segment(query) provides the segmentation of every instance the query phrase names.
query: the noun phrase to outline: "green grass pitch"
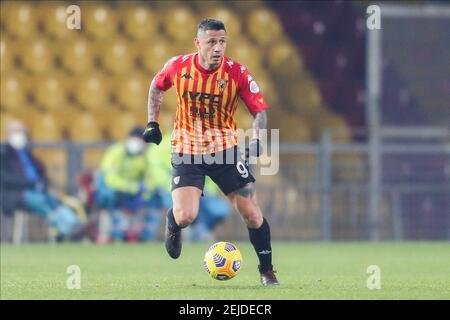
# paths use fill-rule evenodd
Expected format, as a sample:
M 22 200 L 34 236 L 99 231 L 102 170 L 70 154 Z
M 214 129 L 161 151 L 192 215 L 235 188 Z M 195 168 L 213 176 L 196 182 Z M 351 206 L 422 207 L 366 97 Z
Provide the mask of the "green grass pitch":
M 282 286 L 267 288 L 260 286 L 257 270 L 257 258 L 249 242 L 236 242 L 243 255 L 243 264 L 240 274 L 231 280 L 222 282 L 210 278 L 202 266 L 203 255 L 211 243 L 184 244 L 182 255 L 178 260 L 171 260 L 165 252 L 164 243 L 95 245 L 89 244 L 69 244 L 55 245 L 35 244 L 19 246 L 1 245 L 1 299 L 194 299 L 221 300 L 271 299 L 450 299 L 450 242 L 377 243 L 313 243 L 273 242 L 274 264 Z M 66 287 L 67 269 L 72 264 L 81 268 L 81 288 L 71 290 Z M 369 275 L 366 268 L 371 265 L 377 265 L 381 271 L 381 288 L 369 290 L 366 285 Z

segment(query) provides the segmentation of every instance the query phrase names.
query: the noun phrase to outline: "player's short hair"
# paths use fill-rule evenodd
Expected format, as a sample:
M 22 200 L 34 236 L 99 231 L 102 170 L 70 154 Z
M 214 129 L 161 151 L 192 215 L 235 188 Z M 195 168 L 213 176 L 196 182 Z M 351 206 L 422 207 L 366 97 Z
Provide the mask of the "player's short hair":
M 223 22 L 215 19 L 210 18 L 206 18 L 202 20 L 201 20 L 197 28 L 197 35 L 199 31 L 215 30 L 217 31 L 222 30 L 226 31 L 225 26 Z

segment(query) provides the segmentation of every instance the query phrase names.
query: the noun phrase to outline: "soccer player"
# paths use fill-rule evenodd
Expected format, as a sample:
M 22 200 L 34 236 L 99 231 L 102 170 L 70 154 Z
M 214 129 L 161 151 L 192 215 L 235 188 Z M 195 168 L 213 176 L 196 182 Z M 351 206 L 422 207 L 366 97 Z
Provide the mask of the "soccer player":
M 145 142 L 159 144 L 162 138 L 158 120 L 164 92 L 175 85 L 177 96 L 177 110 L 172 135 L 172 190 L 173 208 L 168 210 L 166 222 L 166 249 L 169 255 L 175 259 L 181 255 L 181 230 L 189 225 L 196 219 L 206 174 L 214 181 L 233 204 L 247 225 L 250 240 L 259 259 L 260 280 L 263 285 L 279 285 L 272 266 L 272 253 L 269 224 L 263 215 L 257 203 L 254 184 L 255 180 L 248 169 L 248 165 L 237 145 L 236 126 L 234 116 L 240 96 L 253 116 L 253 136 L 249 144 L 248 155 L 255 157 L 261 156 L 260 130 L 266 129 L 267 119 L 266 110 L 268 105 L 255 81 L 244 66 L 224 55 L 227 43 L 227 35 L 225 27 L 221 21 L 205 18 L 199 24 L 194 42 L 198 52 L 171 58 L 154 78 L 150 85 L 148 103 L 148 123 L 143 134 Z M 215 161 L 204 161 L 211 155 Z M 229 162 L 230 154 L 233 161 Z

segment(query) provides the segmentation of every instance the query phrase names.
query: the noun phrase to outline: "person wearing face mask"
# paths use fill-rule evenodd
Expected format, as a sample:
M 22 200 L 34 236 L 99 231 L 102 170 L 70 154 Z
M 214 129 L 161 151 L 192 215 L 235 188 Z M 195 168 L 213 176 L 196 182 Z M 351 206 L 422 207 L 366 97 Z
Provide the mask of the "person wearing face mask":
M 146 150 L 146 145 L 142 138 L 143 128 L 135 128 L 130 131 L 128 136 L 125 140 L 112 145 L 106 151 L 101 161 L 100 169 L 96 174 L 94 183 L 95 187 L 95 192 L 94 197 L 96 206 L 107 211 L 109 216 L 111 227 L 109 234 L 109 238 L 114 241 L 120 241 L 124 240 L 133 241 L 139 240 L 141 229 L 139 219 L 142 215 L 147 216 L 152 198 L 153 185 L 151 179 L 148 179 L 150 167 L 147 164 L 145 152 Z M 102 238 L 101 242 L 110 241 Z M 139 225 L 137 227 L 133 226 L 135 222 Z
M 48 221 L 51 226 L 55 228 L 59 236 L 63 238 L 72 235 L 80 226 L 80 222 L 77 216 L 72 209 L 66 206 L 60 201 L 56 195 L 48 191 L 49 182 L 46 173 L 44 165 L 33 155 L 29 148 L 29 139 L 27 129 L 20 121 L 15 120 L 7 124 L 7 136 L 6 143 L 2 144 L 0 148 L 1 164 L 0 174 L 1 196 L 1 208 L 4 214 L 10 216 L 18 209 L 37 214 Z

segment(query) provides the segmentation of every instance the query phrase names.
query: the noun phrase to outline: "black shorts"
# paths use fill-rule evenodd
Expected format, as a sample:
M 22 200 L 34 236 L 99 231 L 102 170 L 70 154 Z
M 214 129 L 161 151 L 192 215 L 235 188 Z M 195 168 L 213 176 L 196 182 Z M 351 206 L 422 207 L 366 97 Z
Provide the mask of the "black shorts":
M 203 191 L 205 180 L 205 176 L 208 176 L 215 182 L 225 195 L 227 195 L 239 189 L 247 184 L 256 181 L 249 170 L 247 162 L 238 148 L 234 147 L 211 155 L 202 155 L 172 154 L 172 191 L 178 188 L 188 186 L 193 186 L 198 188 Z

